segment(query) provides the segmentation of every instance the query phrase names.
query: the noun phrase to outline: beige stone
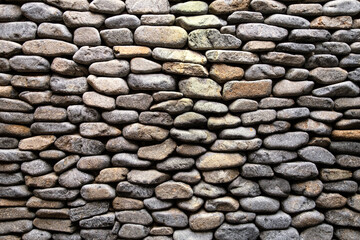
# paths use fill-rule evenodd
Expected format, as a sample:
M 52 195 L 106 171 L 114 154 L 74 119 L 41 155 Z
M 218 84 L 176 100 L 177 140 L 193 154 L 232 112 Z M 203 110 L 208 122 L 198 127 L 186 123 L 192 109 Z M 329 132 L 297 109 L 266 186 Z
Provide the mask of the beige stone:
M 43 135 L 39 136 L 36 136 L 20 140 L 19 145 L 19 149 L 22 150 L 35 150 L 40 151 L 45 149 L 55 142 L 56 138 L 54 135 Z

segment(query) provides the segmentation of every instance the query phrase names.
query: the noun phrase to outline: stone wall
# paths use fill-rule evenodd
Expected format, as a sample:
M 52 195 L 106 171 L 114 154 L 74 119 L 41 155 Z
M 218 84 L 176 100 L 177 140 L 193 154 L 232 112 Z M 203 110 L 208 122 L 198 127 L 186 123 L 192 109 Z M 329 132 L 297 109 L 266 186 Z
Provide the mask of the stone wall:
M 165 0 L 47 0 L 40 1 L 2 0 L 0 7 L 0 240 L 81 240 L 113 240 L 117 239 L 178 240 L 360 240 L 360 197 L 358 184 L 360 180 L 360 2 L 356 0 L 278 0 L 231 0 L 199 1 Z

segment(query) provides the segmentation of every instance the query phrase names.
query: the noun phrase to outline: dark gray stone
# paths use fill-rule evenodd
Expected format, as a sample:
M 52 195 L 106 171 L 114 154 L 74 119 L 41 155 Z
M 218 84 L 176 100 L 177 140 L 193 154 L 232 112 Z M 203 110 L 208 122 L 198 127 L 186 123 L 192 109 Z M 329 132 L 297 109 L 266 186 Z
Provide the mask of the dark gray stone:
M 291 162 L 289 163 L 282 163 L 278 166 L 274 168 L 274 171 L 278 174 L 286 178 L 291 179 L 304 180 L 313 178 L 318 175 L 318 171 L 315 164 L 314 163 L 304 162 Z
M 109 208 L 109 203 L 104 201 L 100 202 L 91 202 L 87 203 L 83 206 L 75 208 L 71 208 L 69 211 L 70 220 L 73 222 L 77 221 L 94 216 L 107 212 Z
M 257 227 L 253 224 L 252 223 L 248 224 L 230 225 L 231 224 L 224 223 L 217 229 L 214 235 L 216 239 L 221 240 L 240 240 L 244 239 L 253 240 L 257 239 L 259 235 L 259 231 Z

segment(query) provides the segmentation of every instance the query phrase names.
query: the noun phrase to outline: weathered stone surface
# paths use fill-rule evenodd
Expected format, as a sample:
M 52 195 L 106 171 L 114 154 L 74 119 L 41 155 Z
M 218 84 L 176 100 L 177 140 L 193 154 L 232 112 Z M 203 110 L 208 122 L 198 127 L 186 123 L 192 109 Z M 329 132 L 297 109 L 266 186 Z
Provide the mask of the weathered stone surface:
M 107 110 L 111 110 L 115 109 L 115 99 L 110 97 L 99 94 L 93 91 L 88 91 L 90 92 L 85 92 L 82 97 L 83 97 L 83 102 L 87 105 L 91 107 L 95 107 L 100 108 Z
M 214 81 L 208 78 L 203 78 L 191 77 L 191 78 L 184 80 L 180 81 L 179 84 L 179 90 L 183 93 L 185 97 L 195 98 L 206 99 L 221 99 L 221 86 Z M 206 89 L 206 91 L 203 90 Z
M 87 203 L 83 206 L 75 208 L 71 208 L 69 211 L 70 219 L 72 222 L 78 221 L 82 219 L 90 217 L 107 212 L 109 207 L 109 204 L 110 203 L 102 201 L 104 202 L 91 202 Z
M 170 131 L 170 136 L 176 140 L 177 140 L 188 143 L 200 143 L 209 144 L 215 141 L 216 139 L 216 134 L 207 130 L 197 129 L 182 130 L 174 128 L 173 127 Z
M 164 211 L 160 211 L 154 212 L 153 211 L 152 216 L 156 222 L 163 224 L 166 226 L 173 227 L 184 227 L 188 225 L 188 217 L 181 211 L 177 209 L 173 208 L 172 209 Z
M 162 210 L 170 208 L 173 204 L 170 202 L 161 200 L 155 197 L 153 197 L 144 200 L 144 205 L 150 210 Z
M 239 48 L 241 44 L 241 40 L 240 40 L 234 36 L 229 34 L 222 34 L 216 29 L 198 29 L 189 33 L 188 40 L 189 47 L 194 50 L 199 50 L 222 49 L 235 49 Z
M 98 46 L 94 47 L 84 46 L 79 49 L 73 56 L 73 60 L 78 63 L 82 64 L 89 65 L 95 62 L 99 62 L 111 60 L 114 58 L 112 49 L 108 47 L 104 46 Z
M 192 197 L 193 193 L 193 191 L 189 185 L 184 183 L 172 181 L 168 181 L 158 185 L 155 189 L 155 193 L 158 199 L 188 199 Z
M 229 63 L 240 64 L 255 64 L 259 62 L 259 57 L 255 54 L 249 52 L 243 51 L 223 50 L 209 50 L 205 54 L 209 62 Z
M 14 220 L 16 221 L 11 221 L 3 222 L 1 228 L 0 227 L 0 232 L 1 234 L 20 233 L 25 233 L 29 231 L 33 228 L 33 224 L 31 220 Z
M 176 86 L 175 80 L 172 76 L 163 74 L 130 74 L 128 78 L 128 83 L 130 88 L 134 90 L 175 90 Z
M 74 200 L 77 196 L 79 193 L 79 191 L 77 190 L 69 190 L 65 188 L 61 187 L 53 187 L 55 188 L 39 189 L 35 189 L 33 192 L 36 197 L 46 200 L 57 200 L 61 201 L 70 200 Z
M 277 1 L 269 0 L 255 0 L 251 2 L 251 6 L 255 11 L 260 12 L 264 14 L 271 14 L 278 13 L 282 13 L 286 12 L 286 5 L 283 4 Z
M 137 211 L 136 210 L 130 211 L 121 211 L 116 213 L 116 219 L 121 223 L 130 223 L 135 224 L 148 225 L 152 223 L 154 221 L 153 220 L 150 214 L 144 209 Z
M 146 46 L 155 47 L 182 48 L 186 44 L 187 38 L 187 32 L 183 29 L 179 27 L 171 26 L 164 26 L 160 27 L 154 26 L 141 26 L 137 28 L 134 34 L 134 39 L 137 44 Z M 172 35 L 174 37 L 168 37 Z
M 161 71 L 162 67 L 161 65 L 153 61 L 144 58 L 136 57 L 138 58 L 133 58 L 130 62 L 130 64 L 131 72 L 136 73 L 152 73 Z
M 59 74 L 67 76 L 78 77 L 84 76 L 88 74 L 87 68 L 84 67 L 79 65 L 73 61 L 65 58 L 63 58 L 58 57 L 54 59 L 51 65 L 51 70 Z
M 77 135 L 64 135 L 56 140 L 55 142 L 55 146 L 61 150 L 66 151 L 73 153 L 75 153 L 87 155 L 92 155 L 101 153 L 104 149 L 105 148 L 103 144 L 100 141 L 83 138 Z
M 188 50 L 173 49 L 156 47 L 158 48 L 153 49 L 152 55 L 156 60 L 167 61 L 186 62 L 200 64 L 206 64 L 207 61 L 206 57 L 199 53 L 194 51 Z
M 36 55 L 49 57 L 53 57 L 67 55 L 73 55 L 78 49 L 76 45 L 65 42 L 58 40 L 47 39 L 43 40 L 32 40 L 28 41 L 23 44 L 22 49 L 25 54 L 32 55 Z
M 314 163 L 302 162 L 292 162 L 290 163 L 282 163 L 278 166 L 274 168 L 274 171 L 284 177 L 287 178 L 291 179 L 291 178 L 295 179 L 302 180 L 310 179 L 318 175 L 318 171 L 315 164 Z
M 236 33 L 238 38 L 245 41 L 254 40 L 261 40 L 280 41 L 284 39 L 288 35 L 288 31 L 285 29 L 280 27 L 272 26 L 260 23 L 248 23 L 244 24 L 240 24 L 237 29 Z
M 100 35 L 97 29 L 93 27 L 79 27 L 81 28 L 77 28 L 74 32 L 74 39 L 73 41 L 76 45 L 81 46 L 94 46 L 101 45 L 101 40 Z
M 325 218 L 328 223 L 334 224 L 339 226 L 343 226 L 358 227 L 359 225 L 359 213 L 358 213 L 346 208 L 341 208 L 343 209 L 331 210 L 327 211 L 325 214 Z
M 210 71 L 209 73 L 211 78 L 221 84 L 231 80 L 241 79 L 242 78 L 244 74 L 244 70 L 242 68 L 238 67 L 236 67 L 224 64 L 213 64 L 210 69 Z
M 89 184 L 82 186 L 80 193 L 82 197 L 86 200 L 100 200 L 111 199 L 115 198 L 116 194 L 115 193 L 115 189 L 114 189 L 110 186 L 106 184 Z
M 117 197 L 113 200 L 112 205 L 115 210 L 135 210 L 144 208 L 144 205 L 142 201 L 140 200 L 129 198 L 119 197 Z
M 207 69 L 203 66 L 198 64 L 186 63 L 177 62 L 173 63 L 171 62 L 167 62 L 169 63 L 164 63 L 162 67 L 163 71 L 167 73 L 188 76 L 206 77 L 209 75 Z
M 335 163 L 335 156 L 330 152 L 324 148 L 315 146 L 310 146 L 300 149 L 298 152 L 298 154 L 302 159 L 316 163 L 331 165 Z
M 316 89 L 312 92 L 315 96 L 322 97 L 334 97 L 357 96 L 360 92 L 360 91 L 359 87 L 350 81 L 346 81 L 344 82 L 335 84 L 320 88 Z
M 105 42 L 108 46 L 116 46 L 113 48 L 118 48 L 121 46 L 117 46 L 115 45 L 124 45 L 133 44 L 133 34 L 129 29 L 125 28 L 120 28 L 118 29 L 109 29 L 101 30 L 100 33 L 101 37 L 103 38 Z
M 34 39 L 36 35 L 37 26 L 36 24 L 32 22 L 27 21 L 25 22 L 16 22 L 0 23 L 0 37 L 2 40 L 6 40 L 19 42 L 23 42 L 25 41 Z
M 175 149 L 176 148 L 176 144 L 173 140 L 169 139 L 168 139 L 163 142 L 159 144 L 145 147 L 141 147 L 138 151 L 138 156 L 141 158 L 151 160 L 159 161 L 163 160 L 169 156 Z M 161 150 L 161 151 L 158 150 L 162 149 Z
M 256 240 L 259 235 L 259 231 L 257 227 L 253 224 L 252 223 L 248 224 L 231 225 L 226 223 L 224 223 L 216 230 L 215 235 L 216 239 L 223 240 L 231 240 L 229 239 L 239 240 L 245 238 L 249 239 L 250 240 Z
M 104 15 L 94 13 L 87 11 L 65 11 L 63 15 L 63 20 L 66 26 L 71 28 L 86 27 L 94 27 L 98 28 L 99 27 L 104 23 L 105 17 Z
M 246 159 L 242 155 L 235 153 L 231 154 L 223 153 L 214 153 L 208 152 L 201 156 L 197 159 L 196 164 L 197 168 L 201 170 L 211 170 L 215 169 L 224 168 L 235 167 L 240 166 L 244 163 Z
M 154 191 L 154 189 L 152 188 L 134 184 L 128 182 L 123 181 L 119 183 L 116 188 L 116 192 L 117 192 L 125 196 L 125 197 L 136 198 L 149 198 L 153 195 Z
M 258 110 L 256 111 L 244 113 L 241 116 L 242 124 L 245 126 L 261 123 L 271 122 L 276 119 L 276 111 L 274 110 Z
M 272 230 L 264 231 L 260 233 L 260 239 L 299 239 L 299 234 L 298 232 L 295 228 L 291 227 L 287 228 L 289 229 L 283 230 Z
M 141 111 L 148 110 L 153 100 L 153 99 L 150 95 L 143 93 L 139 93 L 137 94 L 133 94 L 121 96 L 118 96 L 116 99 L 116 104 L 117 106 L 122 108 L 129 109 L 139 110 Z
M 213 229 L 218 227 L 223 223 L 224 219 L 225 218 L 223 213 L 219 212 L 214 212 L 210 213 L 203 211 L 201 211 L 197 213 L 190 216 L 189 221 L 190 228 L 195 231 L 204 231 Z
M 2 12 L 0 17 L 0 21 L 15 21 L 20 19 L 22 14 L 21 9 L 19 6 L 11 4 L 6 4 L 8 5 L 3 4 L 0 6 L 1 12 Z
M 301 132 L 287 132 L 289 133 L 279 134 L 275 134 L 268 137 L 264 139 L 264 145 L 268 148 L 272 149 L 277 148 L 287 150 L 294 150 L 306 144 L 309 140 L 309 136 L 307 133 Z
M 64 108 L 60 108 L 49 106 L 39 106 L 41 107 L 37 107 L 34 113 L 34 120 L 39 121 L 65 121 L 67 118 L 67 113 L 65 109 Z
M 226 82 L 223 88 L 223 99 L 226 100 L 231 100 L 241 98 L 257 98 L 270 96 L 272 87 L 272 81 L 270 80 L 259 80 L 257 81 L 232 81 Z
M 96 12 L 108 14 L 120 14 L 125 8 L 125 4 L 123 1 L 117 0 L 109 0 L 103 1 L 97 0 L 90 3 L 89 8 L 91 11 Z
M 19 142 L 19 149 L 22 150 L 43 150 L 47 148 L 53 143 L 55 142 L 56 138 L 55 136 L 51 135 L 45 135 L 41 136 L 37 136 L 29 138 L 23 139 Z
M 137 123 L 126 126 L 123 130 L 123 134 L 125 138 L 132 140 L 153 141 L 153 140 L 160 141 L 164 140 L 168 137 L 169 131 L 165 129 L 160 128 L 160 127 L 144 125 Z
M 14 70 L 20 72 L 31 72 L 29 73 L 35 72 L 33 73 L 40 72 L 48 72 L 50 69 L 50 64 L 46 59 L 39 56 L 32 56 L 18 55 L 13 57 L 9 59 L 10 67 Z
M 114 155 L 112 159 L 112 163 L 114 166 L 127 167 L 147 167 L 151 165 L 151 162 L 149 161 L 144 160 L 140 160 L 137 155 L 138 154 L 123 153 L 119 153 L 115 155 Z
M 175 230 L 173 236 L 174 240 L 211 240 L 212 238 L 212 233 L 210 232 L 195 232 L 190 229 L 186 229 L 182 230 Z

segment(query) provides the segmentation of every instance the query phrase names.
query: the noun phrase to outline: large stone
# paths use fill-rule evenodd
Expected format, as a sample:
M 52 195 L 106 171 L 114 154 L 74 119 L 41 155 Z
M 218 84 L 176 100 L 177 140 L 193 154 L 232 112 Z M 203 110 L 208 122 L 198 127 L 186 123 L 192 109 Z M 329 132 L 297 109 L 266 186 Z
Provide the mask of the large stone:
M 298 28 L 296 29 L 303 28 L 309 28 L 310 26 L 310 22 L 304 18 L 298 16 L 294 16 L 282 14 L 274 14 L 269 17 L 265 19 L 264 23 L 271 25 L 273 25 L 286 28 Z
M 346 208 L 341 208 L 343 209 L 330 210 L 325 213 L 325 218 L 328 223 L 333 224 L 339 226 L 355 227 L 359 227 L 360 223 L 360 215 L 359 213 Z
M 32 192 L 35 196 L 44 200 L 53 200 L 64 201 L 73 200 L 78 196 L 79 192 L 78 190 L 69 190 L 65 188 L 61 187 L 56 187 L 52 188 L 40 189 L 36 189 Z M 52 205 L 55 206 L 54 202 Z
M 169 131 L 165 129 L 160 128 L 160 127 L 144 125 L 142 124 L 136 123 L 126 126 L 123 130 L 123 134 L 125 138 L 132 140 L 153 141 L 153 140 L 160 141 L 164 140 L 168 137 Z
M 137 16 L 133 15 L 125 14 L 121 14 L 123 15 L 119 15 L 108 18 L 105 21 L 105 26 L 108 28 L 124 28 L 135 29 L 141 25 L 141 21 L 140 20 Z
M 31 132 L 34 134 L 68 134 L 72 133 L 76 130 L 76 126 L 68 122 L 55 123 L 51 122 L 36 122 L 31 125 Z
M 302 232 L 301 231 L 300 237 L 305 240 L 316 239 L 332 239 L 334 230 L 333 226 L 332 226 L 328 224 L 322 224 L 320 225 L 306 229 Z
M 69 220 L 49 219 L 47 219 L 35 218 L 33 222 L 34 226 L 35 226 L 40 229 L 54 231 L 60 232 L 71 233 L 75 231 L 76 229 L 76 227 L 71 224 L 73 223 Z
M 72 56 L 78 49 L 77 45 L 71 44 L 63 41 L 57 40 L 47 39 L 41 40 L 34 40 L 28 41 L 23 44 L 22 49 L 25 54 L 32 55 L 36 55 L 49 57 L 53 57 L 66 55 L 70 55 Z
M 64 135 L 57 139 L 55 143 L 55 146 L 61 150 L 73 153 L 75 153 L 87 155 L 92 155 L 99 154 L 105 149 L 104 144 L 97 140 L 94 140 L 83 138 L 77 135 Z
M 177 48 L 181 48 L 185 46 L 188 37 L 187 32 L 183 29 L 179 27 L 173 26 L 160 26 L 162 27 L 154 26 L 141 26 L 135 30 L 134 37 L 135 42 L 139 45 L 154 47 L 162 47 Z
M 147 91 L 151 90 L 154 91 L 159 90 L 157 91 L 164 90 L 175 90 L 176 86 L 176 84 L 175 80 L 172 76 L 163 74 L 130 74 L 128 77 L 128 81 L 129 87 L 133 90 L 138 90 Z
M 254 152 L 249 155 L 249 161 L 253 163 L 266 164 L 275 164 L 285 162 L 296 159 L 298 157 L 297 156 L 296 152 L 285 151 L 281 150 L 273 150 L 261 149 L 255 152 Z
M 260 23 L 248 23 L 244 24 L 240 24 L 237 29 L 236 33 L 238 38 L 245 41 L 254 40 L 262 40 L 279 41 L 283 40 L 288 35 L 288 31 L 286 29 L 279 27 L 264 24 Z
M 231 100 L 241 98 L 257 98 L 270 96 L 272 88 L 272 81 L 270 80 L 259 80 L 257 81 L 230 81 L 225 83 L 223 90 L 223 99 L 226 100 Z
M 130 69 L 129 62 L 124 60 L 109 60 L 111 61 L 102 62 L 98 62 L 94 63 L 89 66 L 89 71 L 90 73 L 98 76 L 98 75 L 110 77 L 124 77 L 128 75 Z
M 246 159 L 245 157 L 237 153 L 218 153 L 208 152 L 201 156 L 197 159 L 196 164 L 197 168 L 201 170 L 210 170 L 222 168 L 236 167 L 240 166 L 244 164 Z
M 224 223 L 217 229 L 214 235 L 215 235 L 216 239 L 223 240 L 243 240 L 241 239 L 255 240 L 258 238 L 259 234 L 259 229 L 252 223 L 247 224 L 231 225 L 227 223 Z
M 33 224 L 31 220 L 14 220 L 16 221 L 12 221 L 2 222 L 0 229 L 0 234 L 21 233 L 25 233 L 28 232 L 33 228 Z
M 92 228 L 109 227 L 113 226 L 115 221 L 115 214 L 113 213 L 102 214 L 104 215 L 95 216 L 93 217 L 88 219 L 84 219 L 79 222 L 79 226 L 83 228 Z
M 274 171 L 285 178 L 291 179 L 304 180 L 310 179 L 318 175 L 318 171 L 316 166 L 314 163 L 304 162 L 292 162 L 288 163 L 282 163 L 278 166 L 274 168 Z
M 189 17 L 183 16 L 179 17 L 176 19 L 176 23 L 183 28 L 188 31 L 197 29 L 206 28 L 218 28 L 223 26 L 227 23 L 223 20 L 214 15 L 208 15 L 191 16 Z
M 151 165 L 151 163 L 150 161 L 142 160 L 138 158 L 137 154 L 123 153 L 119 153 L 115 155 L 114 155 L 112 159 L 112 163 L 114 166 L 129 167 L 140 167 L 142 168 L 147 167 Z
M 147 0 L 143 1 L 139 0 L 126 0 L 126 7 L 128 12 L 132 14 L 145 14 L 150 13 L 154 14 L 169 13 L 170 9 L 170 5 L 168 1 L 169 0 L 162 0 L 158 1 L 152 0 Z
M 64 78 L 59 76 L 53 75 L 50 80 L 50 86 L 53 92 L 57 93 L 70 94 L 82 94 L 86 92 L 88 88 L 87 82 L 85 77 L 71 78 Z
M 336 1 L 331 1 L 327 3 L 323 6 L 323 14 L 331 16 L 345 15 L 349 15 L 351 16 L 355 15 L 360 12 L 360 5 L 358 1 L 350 0 L 345 0 L 343 1 L 339 0 L 334 0 Z
M 285 13 L 286 11 L 286 5 L 280 2 L 272 0 L 253 0 L 250 5 L 256 12 L 260 12 L 264 14 Z
M 167 181 L 159 185 L 155 188 L 155 193 L 158 199 L 187 199 L 191 198 L 193 194 L 193 190 L 191 189 L 190 185 L 180 182 L 171 181 Z
M 221 86 L 216 83 L 216 82 L 212 80 L 207 78 L 203 78 L 191 77 L 191 78 L 184 80 L 183 80 L 179 82 L 179 86 L 180 92 L 182 92 L 183 93 L 185 97 L 195 98 L 206 99 L 221 99 Z M 206 89 L 206 91 L 203 90 Z
M 88 74 L 88 72 L 87 68 L 83 67 L 84 66 L 79 65 L 73 61 L 65 58 L 63 58 L 58 57 L 54 59 L 51 65 L 51 70 L 59 74 L 72 77 L 79 77 L 84 76 Z
M 39 56 L 32 56 L 18 55 L 13 57 L 9 59 L 10 66 L 12 69 L 18 72 L 31 72 L 29 73 L 36 72 L 48 72 L 50 69 L 50 63 L 46 59 Z
M 145 58 L 136 57 L 138 58 L 133 58 L 130 62 L 130 64 L 131 72 L 136 73 L 141 73 L 139 74 L 146 73 L 152 73 L 161 71 L 162 68 L 161 65 L 153 61 L 152 61 Z
M 316 146 L 309 146 L 304 148 L 303 148 L 298 151 L 299 156 L 303 159 L 309 161 L 320 164 L 333 165 L 335 162 L 335 156 L 330 152 L 324 148 Z
M 170 178 L 171 177 L 167 174 L 163 173 L 156 170 L 131 170 L 127 175 L 127 179 L 130 183 L 146 185 L 160 184 L 160 183 L 164 182 Z
M 189 47 L 194 50 L 199 50 L 222 49 L 235 49 L 239 48 L 241 44 L 241 40 L 240 40 L 234 36 L 229 34 L 222 34 L 216 29 L 199 29 L 193 31 L 189 33 L 188 40 Z
M 281 211 L 271 215 L 257 215 L 255 221 L 256 224 L 263 229 L 269 230 L 278 229 L 286 229 L 290 226 L 291 222 L 291 216 Z
M 86 200 L 91 200 L 89 201 L 97 200 L 101 200 L 112 199 L 116 197 L 115 189 L 110 186 L 111 185 L 103 184 L 89 184 L 82 186 L 82 187 L 80 192 L 82 197 Z
M 3 198 L 8 198 L 12 199 L 17 198 L 26 198 L 31 196 L 31 192 L 28 190 L 27 186 L 23 185 L 18 185 L 14 186 L 1 186 L 0 189 L 0 197 Z
M 197 231 L 204 231 L 214 229 L 218 227 L 223 223 L 225 218 L 223 213 L 219 212 L 211 212 L 211 213 L 203 211 L 201 211 L 197 213 L 190 216 L 189 221 L 189 225 L 192 230 Z
M 71 188 L 77 188 L 82 186 L 94 180 L 94 178 L 92 175 L 82 172 L 75 168 L 72 169 L 60 175 L 58 180 L 60 185 L 64 187 Z
M 330 146 L 330 150 L 333 151 L 340 153 L 347 154 L 353 154 L 355 155 L 360 153 L 360 152 L 358 149 L 358 148 L 360 145 L 358 142 L 342 141 L 332 141 Z
M 16 22 L 0 23 L 0 37 L 2 40 L 6 40 L 20 42 L 35 39 L 37 29 L 37 25 L 35 23 L 26 21 L 27 22 Z
M 101 45 L 101 40 L 100 35 L 97 29 L 93 27 L 79 27 L 81 28 L 77 28 L 74 32 L 74 39 L 73 41 L 76 45 L 81 46 L 94 46 Z
M 307 211 L 299 214 L 295 216 L 292 220 L 292 226 L 299 228 L 309 227 L 317 225 L 323 222 L 325 218 L 325 216 L 321 213 L 316 210 L 311 210 L 313 211 Z
M 292 227 L 287 228 L 289 229 L 283 230 L 270 230 L 264 231 L 260 233 L 260 239 L 272 239 L 276 240 L 285 239 L 299 239 L 299 235 L 298 231 L 294 228 Z
M 91 202 L 87 203 L 83 206 L 75 208 L 71 208 L 69 211 L 70 220 L 73 222 L 78 221 L 82 219 L 88 218 L 94 216 L 107 212 L 109 208 L 109 203 L 104 201 L 100 202 Z
M 290 214 L 294 213 L 303 212 L 305 211 L 314 209 L 316 204 L 315 203 L 312 199 L 302 196 L 289 195 L 282 203 L 283 210 L 287 213 L 291 213 Z
M 144 209 L 143 209 L 139 211 L 134 210 L 130 211 L 121 211 L 116 213 L 116 219 L 121 223 L 130 223 L 135 224 L 148 225 L 152 223 L 154 221 L 153 220 L 150 214 Z
M 231 80 L 241 79 L 244 75 L 244 71 L 242 68 L 238 67 L 236 67 L 224 64 L 213 64 L 210 69 L 210 77 L 216 81 L 221 84 Z
M 320 97 L 343 97 L 347 96 L 348 97 L 353 97 L 357 96 L 360 92 L 360 88 L 357 85 L 350 81 L 346 81 L 344 82 L 335 84 L 320 88 L 318 88 L 312 91 L 313 95 Z
M 276 111 L 274 110 L 267 109 L 263 110 L 259 110 L 251 112 L 244 113 L 241 115 L 241 119 L 244 126 L 255 125 L 255 124 L 271 122 L 275 120 L 276 118 Z
M 67 26 L 71 28 L 86 27 L 93 27 L 98 28 L 104 23 L 105 17 L 104 15 L 94 13 L 87 11 L 65 11 L 63 15 L 63 20 L 66 25 Z
M 194 232 L 190 229 L 186 228 L 188 229 L 180 230 L 175 230 L 173 236 L 174 240 L 211 240 L 213 234 L 210 232 Z
M 154 189 L 150 187 L 144 186 L 139 185 L 130 183 L 126 181 L 122 181 L 117 185 L 116 190 L 117 193 L 121 194 L 121 196 L 123 196 L 133 198 L 148 198 L 152 197 L 153 193 L 154 193 Z
M 0 21 L 15 21 L 20 19 L 22 14 L 21 9 L 19 6 L 11 4 L 1 4 L 0 7 L 1 13 L 0 17 Z
M 162 61 L 186 62 L 198 64 L 206 64 L 207 60 L 205 56 L 204 56 L 200 53 L 189 50 L 174 49 L 157 47 L 153 50 L 152 55 L 154 59 Z
M 87 105 L 91 107 L 95 107 L 107 110 L 111 110 L 115 109 L 115 99 L 111 97 L 105 96 L 93 91 L 88 91 L 90 92 L 85 92 L 82 97 L 83 97 L 83 102 Z
M 175 208 L 170 209 L 165 211 L 157 211 L 152 213 L 152 216 L 157 223 L 164 224 L 165 226 L 174 227 L 186 227 L 188 224 L 188 219 L 187 215 L 183 212 Z
M 309 140 L 309 136 L 307 133 L 301 132 L 287 132 L 289 133 L 279 134 L 275 134 L 268 137 L 264 139 L 264 143 L 265 147 L 272 149 L 279 148 L 279 149 L 290 150 L 294 150 L 306 144 Z
M 56 138 L 54 135 L 44 135 L 42 136 L 37 136 L 24 139 L 20 140 L 19 145 L 19 149 L 22 150 L 43 150 L 47 148 L 53 143 L 55 142 Z
M 111 60 L 114 58 L 112 49 L 108 47 L 104 46 L 98 46 L 94 47 L 84 46 L 79 49 L 73 56 L 73 60 L 78 63 L 86 65 L 89 65 L 95 62 L 99 62 Z
M 255 54 L 248 52 L 244 51 L 224 50 L 209 50 L 205 54 L 209 62 L 229 63 L 240 64 L 255 64 L 259 62 L 259 57 Z
M 35 22 L 36 22 L 40 23 L 44 21 L 48 21 L 50 22 L 52 21 L 57 22 L 62 20 L 62 12 L 58 9 L 56 8 L 43 3 L 39 3 L 31 2 L 30 3 L 26 3 L 21 6 L 21 10 L 25 17 Z
M 188 63 L 177 62 L 173 63 L 172 62 L 168 62 L 163 64 L 162 68 L 164 72 L 172 74 L 175 74 L 187 76 L 191 76 L 206 77 L 209 75 L 207 69 L 203 66 L 198 64 Z
M 121 28 L 117 29 L 111 29 L 101 30 L 100 33 L 101 36 L 104 40 L 106 44 L 106 45 L 111 46 L 122 45 L 133 44 L 133 34 L 129 29 L 125 28 Z M 115 47 L 117 48 L 121 47 L 119 46 Z
M 89 8 L 91 11 L 96 12 L 108 14 L 120 14 L 125 8 L 125 4 L 123 1 L 117 0 L 107 0 L 103 1 L 99 0 L 97 0 L 90 3 Z
M 246 70 L 245 75 L 245 79 L 248 80 L 258 80 L 270 78 L 279 78 L 284 76 L 285 74 L 285 69 L 282 67 L 277 66 L 273 66 L 266 64 L 256 64 L 251 66 Z
M 229 14 L 235 11 L 247 10 L 249 8 L 251 0 L 233 0 L 229 1 L 223 0 L 215 0 L 217 1 L 213 1 L 209 6 L 209 12 L 215 14 L 220 14 L 218 15 L 225 14 Z

